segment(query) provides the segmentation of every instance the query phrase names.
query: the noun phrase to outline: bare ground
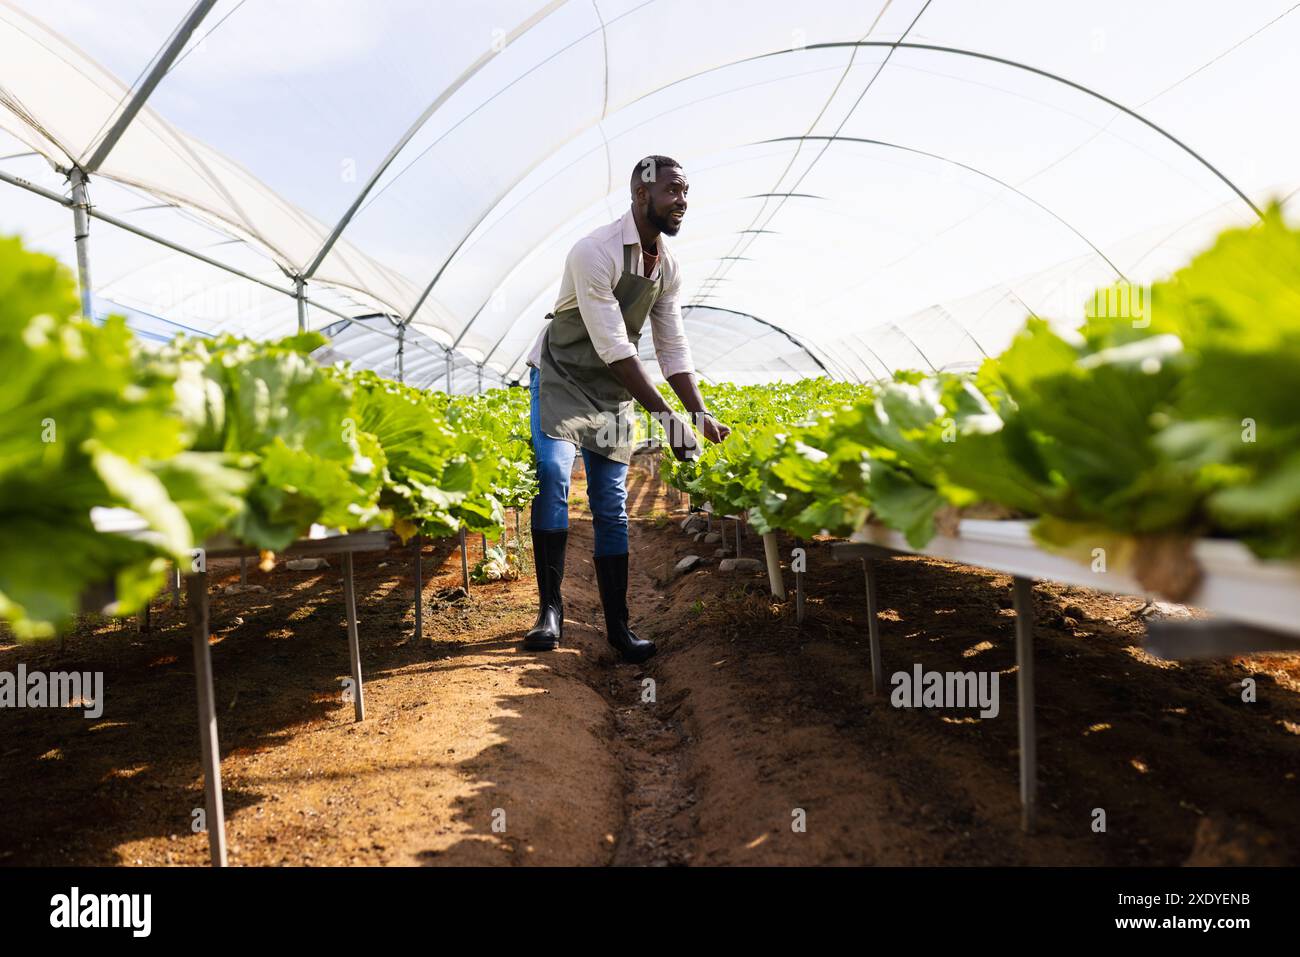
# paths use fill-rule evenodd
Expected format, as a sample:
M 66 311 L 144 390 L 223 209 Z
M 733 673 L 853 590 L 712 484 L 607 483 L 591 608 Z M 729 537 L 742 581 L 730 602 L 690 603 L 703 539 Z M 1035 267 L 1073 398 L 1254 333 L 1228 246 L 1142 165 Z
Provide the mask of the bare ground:
M 1006 576 L 920 558 L 882 563 L 879 583 L 885 670 L 997 670 L 1001 681 L 1001 713 L 982 721 L 970 712 L 898 709 L 871 695 L 861 568 L 832 562 L 826 543 L 809 542 L 808 616 L 797 626 L 792 603 L 771 600 L 763 573 L 720 573 L 711 546 L 692 543 L 655 482 L 634 471 L 630 491 L 633 625 L 661 651 L 645 668 L 616 664 L 604 640 L 587 517 L 575 507 L 565 583 L 566 642 L 555 654 L 524 652 L 519 642 L 535 611 L 532 575 L 459 593 L 460 557 L 449 542 L 425 546 L 425 641 L 413 641 L 411 549 L 356 559 L 367 720 L 357 724 L 341 690 L 349 668 L 338 566 L 319 572 L 249 572 L 266 593 L 221 594 L 239 575 L 231 563 L 212 576 L 212 641 L 231 863 L 239 865 L 454 864 L 1295 864 L 1300 860 L 1300 657 L 1279 655 L 1184 665 L 1158 661 L 1141 650 L 1140 602 L 1045 583 L 1035 588 L 1041 810 L 1037 834 L 1019 831 L 1013 613 Z M 0 864 L 205 864 L 207 839 L 192 830 L 193 812 L 203 805 L 190 644 L 183 613 L 158 600 L 148 635 L 131 623 L 88 621 L 62 646 L 0 644 L 0 669 L 104 671 L 106 711 L 97 721 L 63 710 L 0 710 Z M 707 556 L 702 569 L 674 578 L 673 564 L 691 551 Z M 1255 677 L 1259 700 L 1242 702 L 1240 681 Z M 745 554 L 761 556 L 756 537 L 746 537 Z M 1097 808 L 1106 812 L 1106 831 L 1094 831 Z

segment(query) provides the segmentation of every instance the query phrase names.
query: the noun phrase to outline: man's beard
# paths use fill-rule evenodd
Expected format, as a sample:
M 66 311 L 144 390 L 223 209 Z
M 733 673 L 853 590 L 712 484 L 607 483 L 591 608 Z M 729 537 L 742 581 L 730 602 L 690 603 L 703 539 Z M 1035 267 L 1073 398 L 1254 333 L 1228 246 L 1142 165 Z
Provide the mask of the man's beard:
M 680 228 L 680 223 L 674 221 L 668 216 L 661 214 L 656 208 L 652 200 L 647 205 L 647 221 L 661 233 L 671 236 L 676 236 Z

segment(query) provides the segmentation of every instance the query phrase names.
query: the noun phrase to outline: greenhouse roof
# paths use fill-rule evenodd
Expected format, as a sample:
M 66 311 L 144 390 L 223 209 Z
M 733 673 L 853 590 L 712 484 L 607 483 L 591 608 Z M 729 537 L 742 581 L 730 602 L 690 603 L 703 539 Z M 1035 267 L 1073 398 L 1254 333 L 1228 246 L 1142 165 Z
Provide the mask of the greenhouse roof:
M 310 325 L 336 334 L 330 355 L 397 372 L 419 385 L 444 385 L 450 347 L 455 390 L 514 379 L 555 297 L 567 248 L 626 208 L 630 171 L 644 154 L 676 157 L 691 179 L 691 212 L 671 247 L 683 266 L 685 319 L 702 376 L 746 382 L 820 375 L 871 380 L 898 368 L 964 367 L 1000 350 L 1030 312 L 1072 324 L 1093 288 L 1122 278 L 1141 283 L 1171 271 L 1224 226 L 1250 222 L 1271 199 L 1292 204 L 1300 179 L 1300 132 L 1284 99 L 1300 86 L 1300 19 L 1291 0 L 1044 3 L 1030 0 L 743 3 L 672 0 L 479 0 L 453 3 L 254 0 L 0 0 L 0 228 L 75 264 L 69 178 L 84 175 L 95 214 L 88 251 L 95 312 L 126 311 L 144 336 L 165 337 L 177 330 L 273 337 L 298 328 L 297 287 L 303 281 Z

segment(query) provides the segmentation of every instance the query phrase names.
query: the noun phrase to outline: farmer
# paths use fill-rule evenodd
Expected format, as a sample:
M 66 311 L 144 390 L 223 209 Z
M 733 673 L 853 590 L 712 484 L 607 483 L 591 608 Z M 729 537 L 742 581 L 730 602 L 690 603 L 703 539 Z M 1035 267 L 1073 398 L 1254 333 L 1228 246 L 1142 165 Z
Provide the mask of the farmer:
M 678 301 L 682 278 L 676 261 L 662 237 L 677 235 L 687 208 L 688 181 L 678 162 L 655 154 L 638 162 L 631 176 L 631 207 L 622 217 L 579 240 L 569 252 L 555 307 L 530 353 L 531 424 L 540 488 L 533 504 L 531 524 L 540 606 L 535 626 L 526 633 L 525 649 L 552 650 L 561 642 L 563 623 L 561 592 L 568 527 L 568 501 L 572 467 L 579 446 L 582 451 L 594 528 L 594 561 L 609 643 L 628 662 L 641 663 L 656 653 L 654 642 L 637 637 L 627 625 L 628 545 L 625 478 L 632 451 L 631 429 L 634 400 L 666 426 L 671 451 L 680 462 L 697 448 L 690 425 L 672 413 L 638 359 L 638 343 L 648 318 L 661 371 L 704 436 L 720 443 L 730 431 L 707 412 L 697 386 Z

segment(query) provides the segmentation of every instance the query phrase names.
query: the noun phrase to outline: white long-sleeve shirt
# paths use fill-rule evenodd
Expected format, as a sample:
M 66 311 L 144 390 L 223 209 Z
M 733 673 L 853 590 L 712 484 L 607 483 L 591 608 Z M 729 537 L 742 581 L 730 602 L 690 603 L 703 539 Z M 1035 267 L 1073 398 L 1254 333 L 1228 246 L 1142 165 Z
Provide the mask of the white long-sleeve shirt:
M 635 275 L 643 275 L 644 265 L 639 235 L 630 208 L 620 219 L 601 227 L 578 241 L 569 253 L 554 309 L 555 313 L 577 306 L 598 356 L 607 364 L 637 355 L 637 349 L 628 338 L 620 307 L 612 291 L 623 271 L 624 245 L 635 245 L 632 268 Z M 678 373 L 695 371 L 678 301 L 681 279 L 678 264 L 661 235 L 657 241 L 658 260 L 649 278 L 663 277 L 662 290 L 648 317 L 658 363 L 665 378 Z M 542 342 L 547 329 L 544 325 L 529 353 L 527 365 L 540 368 Z

